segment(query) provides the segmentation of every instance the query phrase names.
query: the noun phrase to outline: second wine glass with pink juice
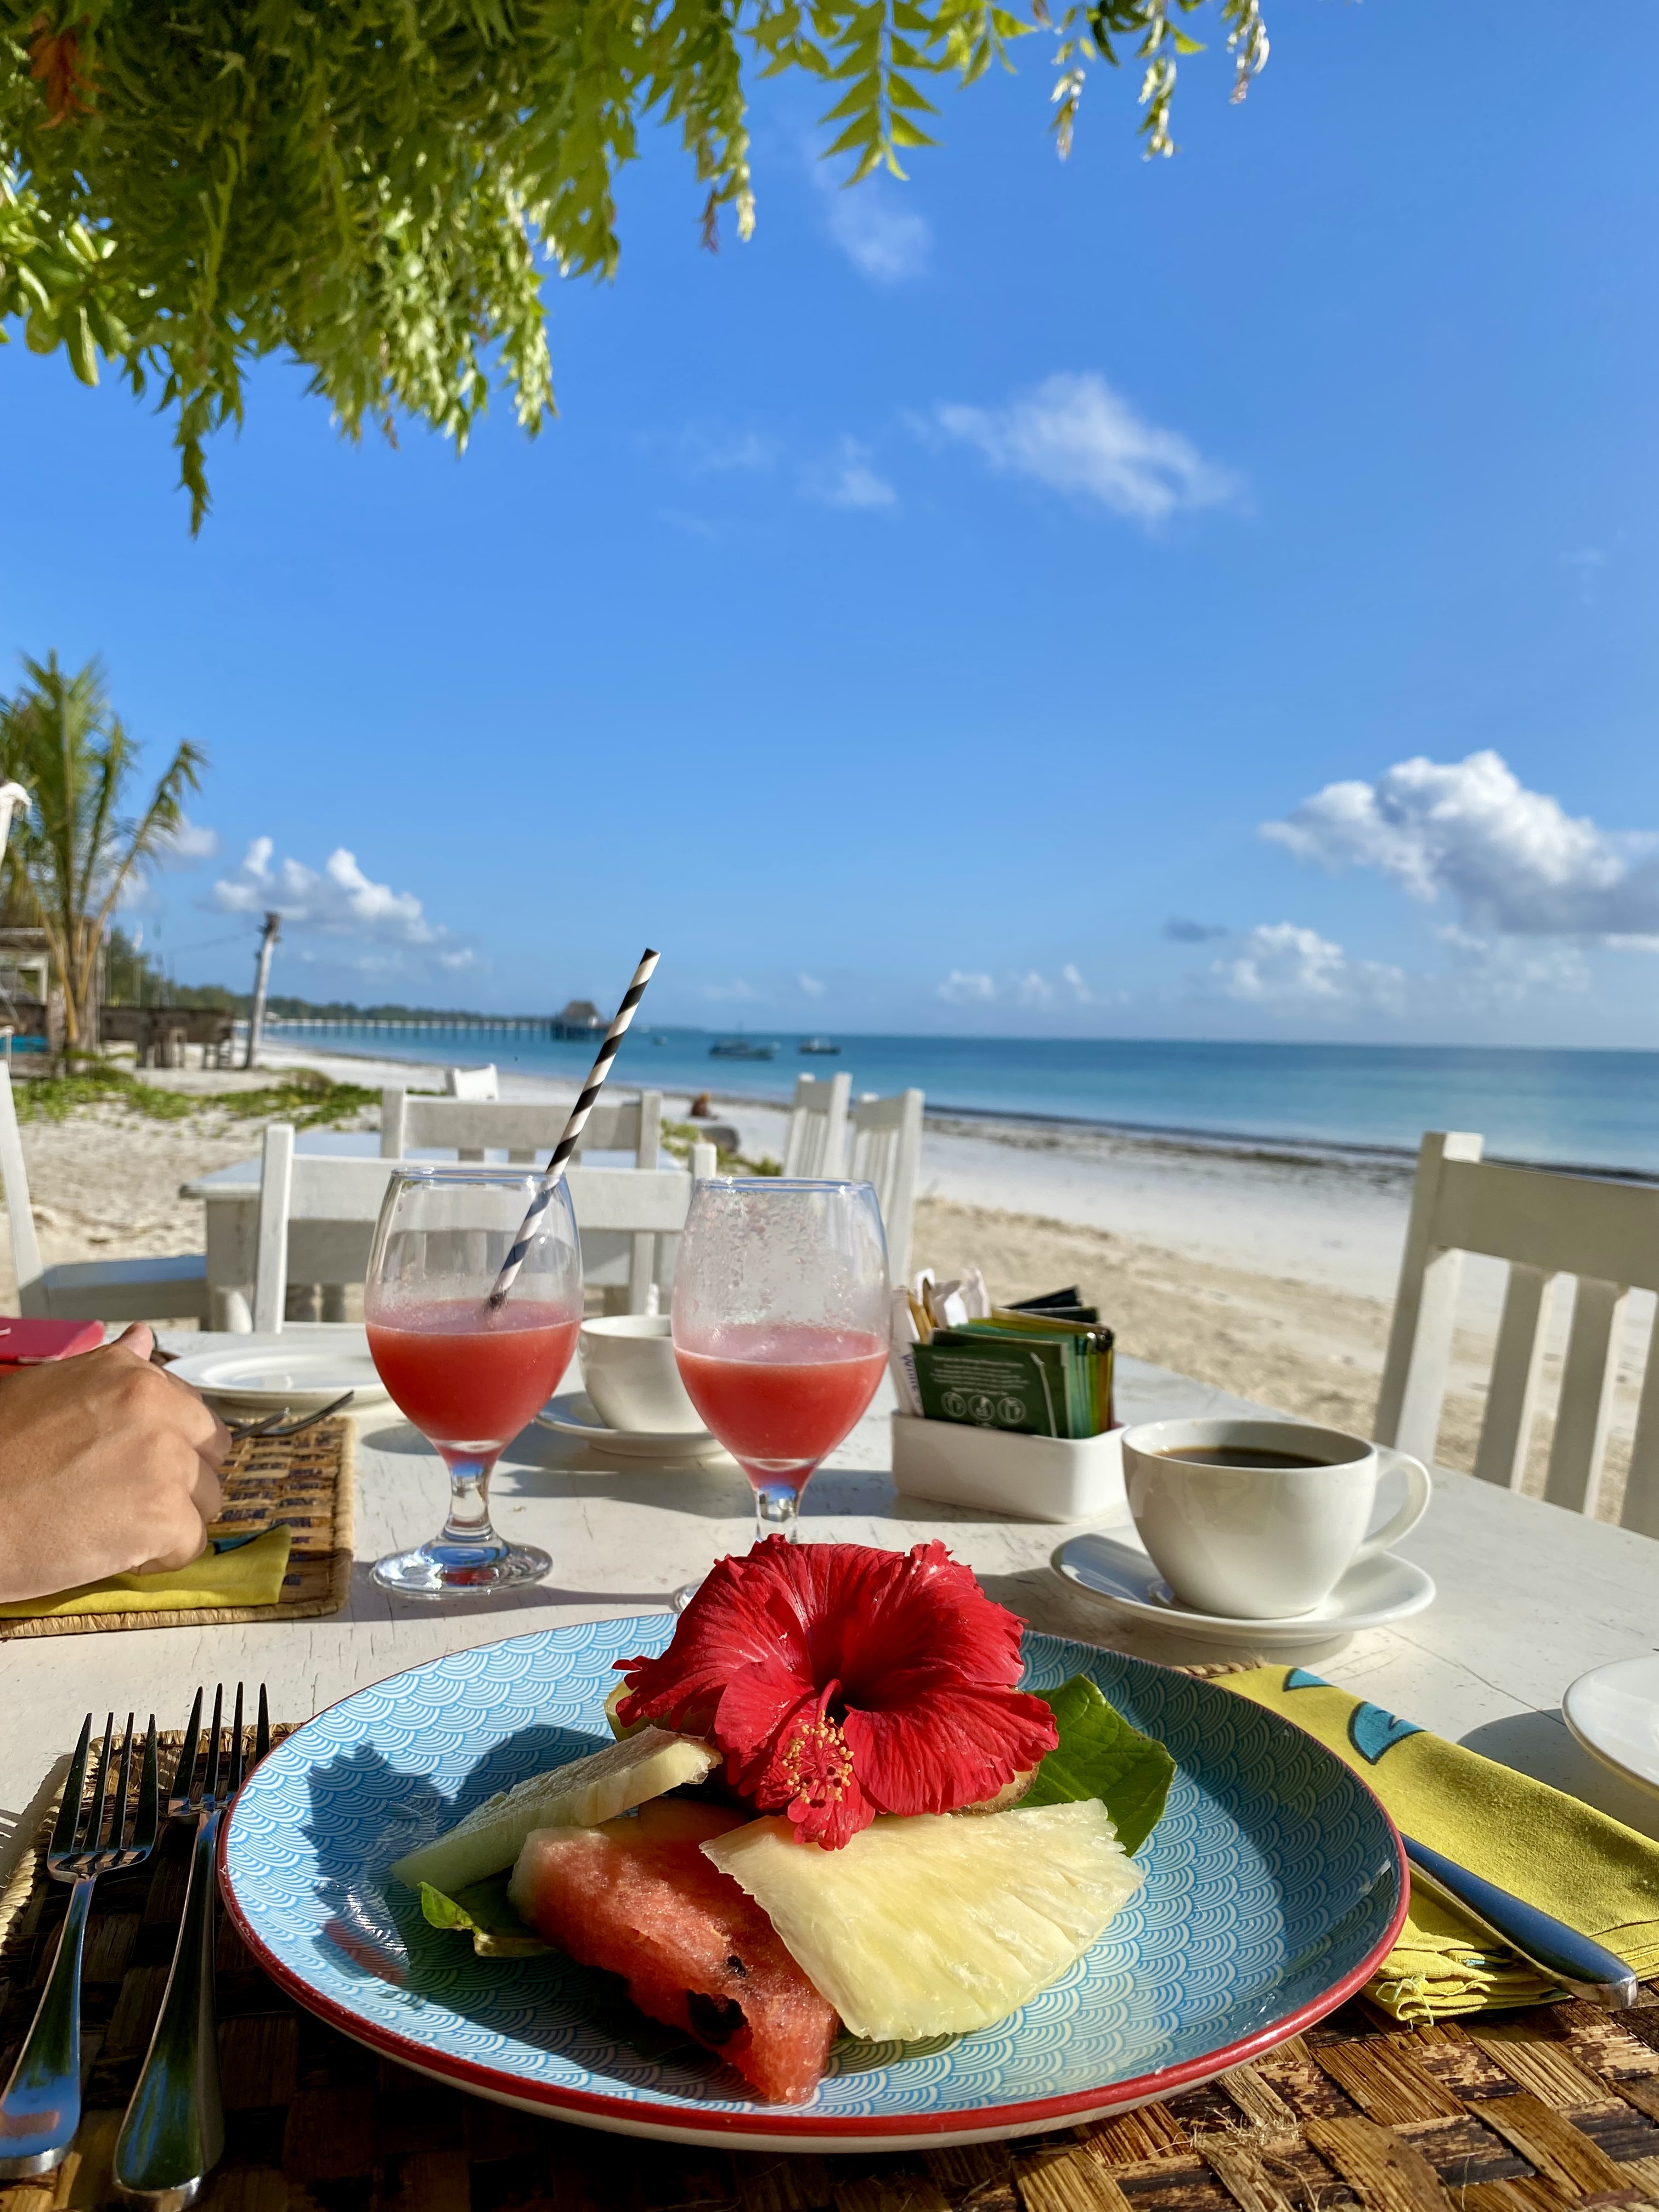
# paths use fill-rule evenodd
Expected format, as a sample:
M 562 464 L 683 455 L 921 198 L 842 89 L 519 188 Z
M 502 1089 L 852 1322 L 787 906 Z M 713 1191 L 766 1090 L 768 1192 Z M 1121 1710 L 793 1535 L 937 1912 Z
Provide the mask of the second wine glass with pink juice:
M 414 1550 L 382 1558 L 373 1571 L 377 1586 L 405 1596 L 479 1595 L 542 1580 L 552 1565 L 547 1553 L 502 1539 L 491 1524 L 489 1482 L 499 1455 L 552 1395 L 574 1352 L 584 1307 L 580 1244 L 568 1187 L 561 1181 L 541 1218 L 538 1232 L 501 1306 L 492 1310 L 489 1296 L 540 1182 L 534 1169 L 445 1165 L 401 1169 L 389 1181 L 375 1232 L 364 1293 L 364 1316 L 371 1355 L 392 1401 L 439 1453 L 450 1474 L 450 1510 L 438 1535 Z
M 849 1434 L 869 1405 L 886 1366 L 889 1337 L 887 1261 L 879 1206 L 869 1183 L 765 1178 L 702 1180 L 696 1187 L 675 1268 L 672 1326 L 676 1359 L 685 1389 L 703 1423 L 740 1464 L 755 1491 L 757 1534 L 780 1533 L 796 1540 L 799 1498 L 817 1466 Z

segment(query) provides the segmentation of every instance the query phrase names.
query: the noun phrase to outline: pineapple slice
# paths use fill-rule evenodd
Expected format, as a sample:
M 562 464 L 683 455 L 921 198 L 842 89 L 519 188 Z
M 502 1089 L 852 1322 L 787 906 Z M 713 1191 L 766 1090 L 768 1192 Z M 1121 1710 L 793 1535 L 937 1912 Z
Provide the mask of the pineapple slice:
M 761 1905 L 791 1954 L 855 2036 L 896 2042 L 969 2032 L 1000 2021 L 1058 1978 L 1093 1942 L 1143 1881 L 1142 1872 L 1124 1853 L 1101 1802 L 1087 1799 L 969 1820 L 951 1814 L 879 1818 L 836 1851 L 797 1842 L 786 1818 L 764 1819 L 703 1844 L 704 1854 Z
M 492 1797 L 440 1838 L 396 1862 L 391 1870 L 397 1881 L 416 1891 L 425 1883 L 453 1899 L 458 1891 L 514 1864 L 526 1836 L 537 1827 L 597 1825 L 684 1784 L 702 1781 L 720 1762 L 720 1753 L 701 1739 L 648 1727 L 597 1753 L 532 1778 Z

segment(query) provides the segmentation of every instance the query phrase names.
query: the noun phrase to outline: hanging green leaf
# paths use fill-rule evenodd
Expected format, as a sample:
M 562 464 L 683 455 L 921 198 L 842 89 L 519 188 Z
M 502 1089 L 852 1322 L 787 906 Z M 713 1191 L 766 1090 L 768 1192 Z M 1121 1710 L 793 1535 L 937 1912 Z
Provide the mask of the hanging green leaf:
M 1039 23 L 1060 33 L 1055 135 L 1067 147 L 1091 62 L 1139 58 L 1147 152 L 1167 154 L 1176 59 L 1198 49 L 1176 19 L 1218 5 L 1240 99 L 1268 57 L 1260 0 L 1079 0 L 1054 24 L 1045 0 L 1026 16 L 990 0 L 0 0 L 0 343 L 12 322 L 34 351 L 64 349 L 74 374 L 90 385 L 109 362 L 140 397 L 157 385 L 198 527 L 208 507 L 205 441 L 242 416 L 248 368 L 273 353 L 302 362 L 346 435 L 414 417 L 463 447 L 498 381 L 531 434 L 554 410 L 543 295 L 548 272 L 611 276 L 618 264 L 615 186 L 648 120 L 677 129 L 690 159 L 709 243 L 726 209 L 745 238 L 754 224 L 744 71 L 799 70 L 845 88 L 827 116 L 830 157 L 852 156 L 851 182 L 930 140 L 908 117 L 935 112 L 925 81 L 950 74 L 970 82 Z

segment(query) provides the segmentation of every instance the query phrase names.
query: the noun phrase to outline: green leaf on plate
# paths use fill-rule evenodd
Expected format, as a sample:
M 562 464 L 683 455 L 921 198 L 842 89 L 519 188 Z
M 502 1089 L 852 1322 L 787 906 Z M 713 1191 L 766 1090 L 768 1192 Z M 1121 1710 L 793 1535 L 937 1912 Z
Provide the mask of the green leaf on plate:
M 508 1874 L 501 1873 L 464 1887 L 453 1899 L 428 1883 L 421 1884 L 422 1912 L 428 1923 L 438 1929 L 471 1933 L 476 1954 L 489 1957 L 521 1957 L 544 1954 L 553 1948 L 525 1923 L 514 1910 L 507 1898 Z
M 1053 1710 L 1059 1731 L 1059 1745 L 1045 1757 L 1032 1788 L 1019 1802 L 1024 1808 L 1098 1797 L 1104 1803 L 1127 1853 L 1134 1853 L 1151 1834 L 1163 1812 L 1176 1763 L 1164 1745 L 1138 1731 L 1118 1714 L 1090 1677 L 1079 1674 L 1054 1692 L 1036 1692 Z

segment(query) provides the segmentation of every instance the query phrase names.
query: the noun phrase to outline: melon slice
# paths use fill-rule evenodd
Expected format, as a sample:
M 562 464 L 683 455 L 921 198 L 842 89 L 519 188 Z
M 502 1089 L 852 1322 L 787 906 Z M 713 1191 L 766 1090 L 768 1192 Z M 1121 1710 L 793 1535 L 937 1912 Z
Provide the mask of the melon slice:
M 650 2016 L 682 2030 L 727 2060 L 768 2100 L 794 2103 L 810 2096 L 823 2072 L 836 2028 L 836 2014 L 787 1950 L 760 1908 L 703 1856 L 701 1846 L 740 1824 L 743 1814 L 687 1801 L 657 1800 L 633 1816 L 595 1826 L 541 1828 L 528 1836 L 508 1887 L 511 1903 L 520 1917 L 575 1960 L 624 1977 L 634 2003 Z
M 970 1820 L 948 1814 L 880 1818 L 836 1851 L 798 1842 L 786 1818 L 765 1819 L 708 1841 L 703 1854 L 761 1905 L 793 1957 L 855 2036 L 901 2042 L 972 2031 L 1002 2019 L 1057 1979 L 1090 1947 L 1142 1882 L 1142 1872 L 1124 1853 L 1102 1803 L 1090 1799 Z
M 453 1898 L 461 1889 L 512 1866 L 530 1832 L 537 1828 L 568 1825 L 592 1826 L 687 1784 L 699 1782 L 720 1763 L 720 1754 L 703 1740 L 648 1728 L 597 1753 L 535 1776 L 492 1797 L 445 1834 L 393 1863 L 392 1873 L 398 1881 L 416 1891 L 425 1883 Z

